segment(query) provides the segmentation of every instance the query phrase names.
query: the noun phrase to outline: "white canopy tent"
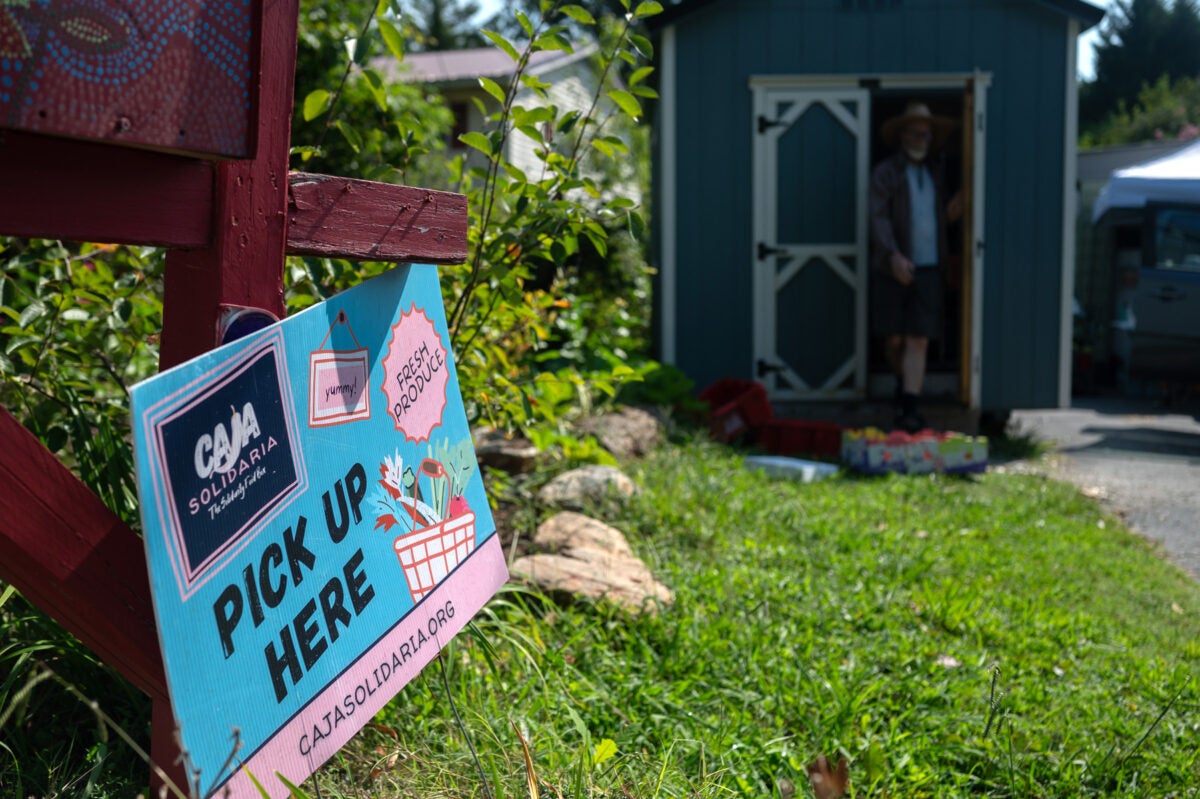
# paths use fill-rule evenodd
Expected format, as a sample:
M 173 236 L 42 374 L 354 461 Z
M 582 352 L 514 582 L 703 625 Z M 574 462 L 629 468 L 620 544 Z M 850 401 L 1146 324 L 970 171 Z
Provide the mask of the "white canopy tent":
M 1092 221 L 1096 222 L 1111 208 L 1140 208 L 1151 202 L 1200 204 L 1200 140 L 1168 155 L 1126 168 L 1115 170 L 1100 192 L 1093 206 Z

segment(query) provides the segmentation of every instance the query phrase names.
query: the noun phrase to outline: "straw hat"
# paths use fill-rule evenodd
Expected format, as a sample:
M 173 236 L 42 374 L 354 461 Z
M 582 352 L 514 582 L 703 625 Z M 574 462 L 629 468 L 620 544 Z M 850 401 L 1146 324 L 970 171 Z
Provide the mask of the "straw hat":
M 904 112 L 885 121 L 881 129 L 881 134 L 885 142 L 890 146 L 896 145 L 901 131 L 909 124 L 916 121 L 925 121 L 930 124 L 933 134 L 933 141 L 935 146 L 943 143 L 948 135 L 956 126 L 956 121 L 947 117 L 934 115 L 925 103 L 917 101 L 910 101 L 906 106 Z

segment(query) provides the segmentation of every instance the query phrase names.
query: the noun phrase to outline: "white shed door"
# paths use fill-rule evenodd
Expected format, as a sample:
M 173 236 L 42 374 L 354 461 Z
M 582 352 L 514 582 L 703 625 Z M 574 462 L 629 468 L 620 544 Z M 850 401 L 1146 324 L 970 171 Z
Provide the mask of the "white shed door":
M 867 196 L 869 175 L 870 93 L 857 87 L 817 88 L 774 82 L 754 85 L 754 250 L 752 254 L 755 302 L 754 370 L 774 400 L 865 396 L 867 375 L 867 281 L 868 277 Z

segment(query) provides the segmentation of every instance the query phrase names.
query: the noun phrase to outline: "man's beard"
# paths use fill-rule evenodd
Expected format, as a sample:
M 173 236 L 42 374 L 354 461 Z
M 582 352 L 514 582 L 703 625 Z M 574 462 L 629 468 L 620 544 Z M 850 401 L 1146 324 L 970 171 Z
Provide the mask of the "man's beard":
M 905 146 L 904 151 L 905 153 L 910 160 L 916 163 L 920 163 L 924 161 L 928 153 L 928 148 L 924 147 L 911 147 Z

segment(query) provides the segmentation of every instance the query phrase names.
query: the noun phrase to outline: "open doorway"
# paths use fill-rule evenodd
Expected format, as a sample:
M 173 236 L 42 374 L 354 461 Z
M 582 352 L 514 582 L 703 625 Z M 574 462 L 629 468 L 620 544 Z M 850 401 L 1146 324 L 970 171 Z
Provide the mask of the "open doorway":
M 970 352 L 970 303 L 971 241 L 969 205 L 965 204 L 961 219 L 946 224 L 948 268 L 945 272 L 941 334 L 930 340 L 923 394 L 926 400 L 936 402 L 969 402 L 965 371 L 969 375 L 968 356 Z M 895 145 L 883 141 L 881 129 L 886 121 L 901 114 L 909 102 L 925 102 L 933 114 L 954 121 L 954 126 L 941 145 L 931 152 L 929 165 L 943 174 L 943 204 L 959 193 L 969 200 L 973 170 L 970 131 L 964 131 L 964 119 L 970 119 L 970 98 L 965 88 L 887 86 L 873 88 L 871 95 L 871 117 L 874 121 L 870 147 L 872 166 L 892 155 Z M 895 379 L 886 358 L 883 338 L 870 332 L 868 346 L 869 396 L 878 400 L 890 400 L 895 389 Z M 874 294 L 880 276 L 872 270 L 869 291 Z
M 954 266 L 949 280 L 945 329 L 932 348 L 924 394 L 936 401 L 956 401 L 969 408 L 979 407 L 981 362 L 984 172 L 986 73 L 969 74 L 850 76 L 753 76 L 749 84 L 753 94 L 753 237 L 748 259 L 753 276 L 754 330 L 751 372 L 764 382 L 772 402 L 892 398 L 896 383 L 884 355 L 882 341 L 868 341 L 868 296 L 873 278 L 868 256 L 868 189 L 871 166 L 889 154 L 879 132 L 880 123 L 900 112 L 908 100 L 923 100 L 938 114 L 960 120 L 941 150 L 952 192 L 962 190 L 962 221 L 953 232 Z

